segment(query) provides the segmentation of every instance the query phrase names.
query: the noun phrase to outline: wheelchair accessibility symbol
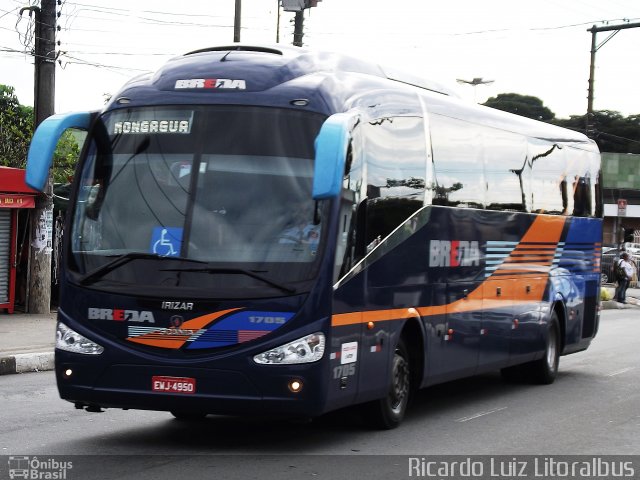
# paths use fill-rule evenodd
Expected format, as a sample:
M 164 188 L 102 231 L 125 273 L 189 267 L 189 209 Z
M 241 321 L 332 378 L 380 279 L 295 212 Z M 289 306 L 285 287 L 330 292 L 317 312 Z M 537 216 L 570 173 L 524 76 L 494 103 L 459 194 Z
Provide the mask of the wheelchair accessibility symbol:
M 155 227 L 151 239 L 150 249 L 152 253 L 162 256 L 178 256 L 180 253 L 182 240 L 183 230 L 182 228 L 161 227 Z

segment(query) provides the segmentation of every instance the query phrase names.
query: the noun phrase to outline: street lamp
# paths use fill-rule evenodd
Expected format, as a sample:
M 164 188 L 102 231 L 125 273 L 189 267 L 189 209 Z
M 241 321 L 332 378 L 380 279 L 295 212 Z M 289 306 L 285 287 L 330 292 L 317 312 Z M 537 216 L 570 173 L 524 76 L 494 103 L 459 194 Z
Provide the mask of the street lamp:
M 477 103 L 476 96 L 476 87 L 479 85 L 486 85 L 490 84 L 494 82 L 494 80 L 485 80 L 481 77 L 476 77 L 471 80 L 457 79 L 457 82 L 461 84 L 465 84 L 472 85 L 474 88 L 474 102 Z

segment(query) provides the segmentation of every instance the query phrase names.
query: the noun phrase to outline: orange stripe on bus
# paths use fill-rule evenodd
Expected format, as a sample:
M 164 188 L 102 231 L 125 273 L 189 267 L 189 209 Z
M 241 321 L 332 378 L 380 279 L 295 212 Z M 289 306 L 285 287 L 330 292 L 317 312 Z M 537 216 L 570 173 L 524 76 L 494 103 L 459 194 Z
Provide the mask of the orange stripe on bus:
M 165 340 L 161 339 L 157 340 L 152 338 L 149 338 L 145 335 L 140 337 L 129 337 L 127 340 L 132 342 L 150 346 L 161 347 L 159 348 L 177 349 L 181 347 L 190 336 L 186 336 L 186 338 L 177 340 L 171 340 L 169 339 Z
M 557 245 L 563 230 L 566 221 L 565 217 L 559 216 L 555 216 L 539 215 L 535 220 L 520 242 L 521 243 L 543 242 Z
M 240 310 L 240 308 L 233 308 L 209 314 L 186 321 L 180 328 L 184 329 L 197 330 L 203 328 L 209 324 L 213 321 L 225 315 L 234 311 Z
M 553 261 L 554 256 L 550 255 L 539 263 L 532 262 L 530 266 L 540 270 L 539 276 L 528 278 L 506 279 L 496 279 L 493 275 L 484 281 L 464 298 L 445 305 L 416 307 L 417 312 L 423 317 L 430 316 L 473 311 L 478 311 L 511 306 L 538 303 L 542 300 L 547 283 L 549 268 Z M 544 242 L 557 246 L 559 241 L 566 221 L 565 217 L 538 216 L 520 241 L 520 245 L 529 242 Z M 365 323 L 372 321 L 405 320 L 408 316 L 409 308 L 378 310 L 346 313 L 333 315 L 331 323 L 332 327 Z M 520 272 L 535 275 L 531 270 L 523 270 L 521 264 L 516 268 L 500 268 L 493 274 L 500 273 L 510 274 Z M 513 261 L 513 257 L 509 256 L 505 261 Z M 494 293 L 500 288 L 501 294 Z M 514 251 L 518 251 L 519 245 Z
M 178 349 L 182 347 L 192 335 L 190 334 L 183 335 L 170 333 L 172 329 L 168 328 L 162 332 L 167 332 L 166 336 L 158 331 L 134 337 L 128 337 L 127 340 L 136 343 L 163 348 L 172 349 Z M 241 308 L 233 308 L 205 315 L 186 321 L 178 328 L 186 330 L 198 330 L 203 328 L 211 323 L 215 320 L 227 314 L 240 309 Z

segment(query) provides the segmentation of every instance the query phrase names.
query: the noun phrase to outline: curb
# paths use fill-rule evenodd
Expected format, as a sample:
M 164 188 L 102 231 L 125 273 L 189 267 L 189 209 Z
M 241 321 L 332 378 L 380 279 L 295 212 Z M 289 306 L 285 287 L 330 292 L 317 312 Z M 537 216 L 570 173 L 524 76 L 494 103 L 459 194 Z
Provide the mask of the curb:
M 0 375 L 1 375 L 54 370 L 54 352 L 41 352 L 39 353 L 29 353 L 12 355 L 0 358 Z
M 640 300 L 632 297 L 627 297 L 627 304 L 620 303 L 615 300 L 602 300 L 600 303 L 602 310 L 609 309 L 635 309 L 640 307 Z

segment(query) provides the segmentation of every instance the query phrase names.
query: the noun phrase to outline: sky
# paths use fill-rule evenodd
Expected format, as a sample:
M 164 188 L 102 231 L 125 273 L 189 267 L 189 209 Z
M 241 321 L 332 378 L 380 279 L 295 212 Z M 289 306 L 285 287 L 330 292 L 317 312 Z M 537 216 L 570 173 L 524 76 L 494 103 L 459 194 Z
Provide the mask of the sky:
M 304 47 L 346 53 L 437 81 L 456 91 L 465 100 L 481 103 L 498 94 L 511 92 L 539 97 L 559 118 L 585 114 L 586 110 L 591 41 L 590 27 L 640 22 L 640 0 L 392 0 L 323 0 L 305 14 Z M 235 0 L 203 0 L 178 2 L 165 0 L 60 0 L 57 34 L 59 61 L 56 71 L 56 112 L 99 110 L 104 104 L 105 95 L 114 95 L 128 79 L 142 73 L 154 71 L 170 58 L 203 47 L 232 44 Z M 640 95 L 637 88 L 640 69 L 640 27 L 621 31 L 598 50 L 596 57 L 594 109 L 615 110 L 625 115 L 640 114 Z M 13 86 L 21 104 L 33 105 L 33 25 L 27 14 L 19 15 L 20 8 L 40 4 L 39 0 L 0 0 L 0 84 Z M 275 43 L 278 30 L 278 0 L 242 0 L 241 43 Z M 281 12 L 279 34 L 281 43 L 291 44 L 293 40 L 293 13 Z M 470 80 L 479 76 L 494 83 L 474 87 L 458 83 L 457 79 Z M 597 44 L 606 40 L 610 32 L 597 33 Z

